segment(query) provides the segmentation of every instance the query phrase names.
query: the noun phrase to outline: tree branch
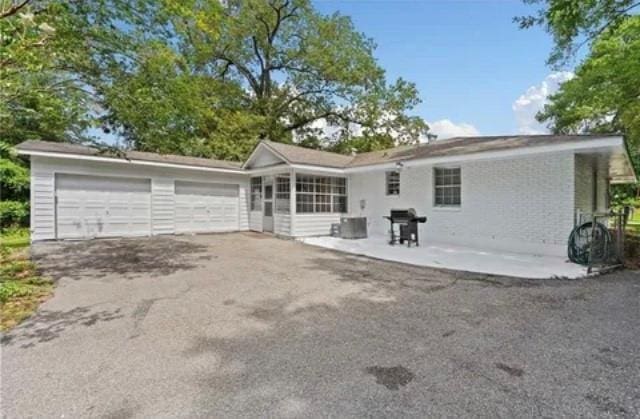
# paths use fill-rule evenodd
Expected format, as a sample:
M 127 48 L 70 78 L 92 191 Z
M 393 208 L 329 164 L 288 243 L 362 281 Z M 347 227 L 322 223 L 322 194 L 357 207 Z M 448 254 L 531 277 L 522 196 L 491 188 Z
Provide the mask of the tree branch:
M 229 66 L 233 66 L 243 75 L 250 85 L 257 97 L 262 97 L 262 92 L 259 84 L 255 77 L 247 67 L 243 65 L 238 63 L 229 57 L 223 52 L 219 54 L 214 55 L 214 59 L 225 61 L 227 64 L 225 70 L 224 69 L 225 74 Z
M 284 131 L 292 131 L 300 128 L 308 124 L 320 119 L 326 118 L 331 116 L 339 119 L 344 122 L 353 123 L 365 126 L 367 126 L 366 122 L 354 119 L 347 116 L 334 111 L 326 111 L 326 112 L 316 115 L 305 118 L 288 125 L 284 127 Z
M 6 18 L 15 14 L 28 4 L 31 0 L 25 0 L 20 3 L 14 4 L 7 9 L 5 10 L 0 11 L 0 19 Z

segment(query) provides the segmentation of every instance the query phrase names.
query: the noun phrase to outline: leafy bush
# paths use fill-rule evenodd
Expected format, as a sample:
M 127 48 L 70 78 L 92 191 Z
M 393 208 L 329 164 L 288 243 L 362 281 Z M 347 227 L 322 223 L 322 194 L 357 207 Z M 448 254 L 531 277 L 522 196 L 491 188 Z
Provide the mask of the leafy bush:
M 2 201 L 0 204 L 0 229 L 19 226 L 24 226 L 28 225 L 29 217 L 29 206 L 28 202 L 8 201 Z

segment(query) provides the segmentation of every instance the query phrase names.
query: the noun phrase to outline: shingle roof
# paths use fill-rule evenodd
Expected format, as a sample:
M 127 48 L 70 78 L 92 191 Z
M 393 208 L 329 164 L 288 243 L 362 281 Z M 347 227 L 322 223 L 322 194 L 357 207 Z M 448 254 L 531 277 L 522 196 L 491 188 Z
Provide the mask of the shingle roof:
M 409 160 L 448 156 L 453 156 L 530 147 L 535 147 L 563 143 L 579 142 L 592 139 L 620 136 L 611 134 L 607 135 L 530 135 L 461 137 L 444 140 L 437 140 L 413 146 L 403 146 L 390 149 L 359 154 L 353 158 L 347 167 L 356 167 L 402 160 Z
M 107 150 L 101 150 L 97 148 L 74 144 L 66 143 L 28 140 L 18 145 L 17 149 L 21 151 L 29 151 L 92 156 L 153 162 L 209 168 L 230 169 L 241 169 L 241 163 L 239 162 L 173 155 L 167 155 L 147 152 L 133 151 L 127 151 L 122 154 Z
M 345 168 L 353 160 L 353 156 L 318 150 L 270 141 L 262 141 L 269 147 L 286 159 L 289 163 L 311 165 L 335 168 Z
M 592 135 L 529 135 L 462 137 L 433 141 L 422 144 L 397 147 L 390 149 L 364 153 L 353 156 L 311 149 L 293 145 L 267 141 L 262 141 L 265 145 L 292 164 L 312 165 L 333 168 L 352 168 L 398 161 L 421 159 L 445 156 L 455 156 L 468 154 L 542 146 L 563 143 L 574 143 L 603 138 L 620 136 L 612 134 L 607 135 L 596 134 Z M 172 155 L 164 155 L 146 152 L 128 151 L 123 155 L 75 144 L 39 141 L 26 141 L 17 146 L 18 150 L 107 157 L 210 168 L 231 169 L 241 169 L 242 164 L 238 162 Z

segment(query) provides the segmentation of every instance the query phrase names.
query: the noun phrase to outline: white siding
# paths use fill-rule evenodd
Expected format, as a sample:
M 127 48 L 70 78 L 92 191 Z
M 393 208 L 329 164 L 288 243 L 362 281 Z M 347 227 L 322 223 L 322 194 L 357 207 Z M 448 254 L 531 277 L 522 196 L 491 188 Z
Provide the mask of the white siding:
M 438 208 L 433 205 L 433 166 L 406 167 L 401 172 L 401 187 L 399 196 L 385 196 L 385 170 L 351 175 L 349 195 L 351 214 L 368 217 L 369 234 L 388 234 L 388 221 L 382 218 L 393 208 L 415 208 L 419 215 L 427 215 L 428 223 L 420 225 L 420 238 L 423 245 L 433 242 L 449 243 L 529 253 L 566 255 L 566 240 L 573 226 L 574 168 L 574 157 L 572 153 L 556 153 L 499 160 L 481 160 L 448 165 L 462 167 L 462 205 L 458 208 Z M 360 210 L 360 202 L 363 198 L 366 202 L 365 210 Z
M 260 211 L 251 211 L 249 214 L 249 229 L 253 231 L 263 232 L 263 213 Z
M 274 216 L 274 233 L 285 236 L 291 236 L 291 219 L 290 215 L 286 214 L 279 214 L 275 213 Z
M 260 146 L 259 154 L 256 154 L 251 164 L 251 168 L 257 168 L 273 166 L 279 164 L 284 163 L 282 159 L 274 154 L 269 150 L 267 150 L 265 146 Z
M 239 192 L 239 227 L 240 231 L 249 231 L 249 192 L 248 177 L 246 177 L 240 185 Z
M 292 235 L 297 237 L 312 236 L 325 236 L 330 234 L 332 224 L 339 223 L 342 214 L 336 213 L 329 213 L 327 214 L 299 214 L 295 215 L 295 227 Z
M 31 176 L 31 208 L 30 210 L 31 218 L 32 240 L 42 240 L 55 238 L 55 177 L 50 171 L 42 170 L 36 166 L 32 165 Z
M 32 241 L 56 239 L 55 224 L 55 173 L 136 178 L 150 178 L 152 187 L 152 234 L 170 234 L 175 231 L 174 196 L 174 180 L 201 182 L 233 183 L 239 185 L 239 230 L 247 230 L 249 226 L 247 208 L 248 175 L 242 174 L 217 173 L 188 169 L 167 168 L 137 165 L 129 163 L 118 163 L 83 161 L 74 159 L 50 158 L 31 156 L 31 221 Z

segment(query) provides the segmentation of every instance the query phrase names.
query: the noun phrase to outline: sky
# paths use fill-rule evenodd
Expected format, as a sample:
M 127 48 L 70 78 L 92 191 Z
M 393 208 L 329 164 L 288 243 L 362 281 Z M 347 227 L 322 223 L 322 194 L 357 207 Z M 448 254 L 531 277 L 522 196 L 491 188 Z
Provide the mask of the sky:
M 516 0 L 314 0 L 315 7 L 322 13 L 338 12 L 351 17 L 357 30 L 372 38 L 378 46 L 375 54 L 390 81 L 400 77 L 416 83 L 422 102 L 413 112 L 426 120 L 439 138 L 463 135 L 538 134 L 547 132 L 546 128 L 535 121 L 535 115 L 543 106 L 547 96 L 557 90 L 559 84 L 572 76 L 571 69 L 554 71 L 545 64 L 552 47 L 551 37 L 539 27 L 521 31 L 513 21 L 514 16 L 533 14 L 535 8 Z

